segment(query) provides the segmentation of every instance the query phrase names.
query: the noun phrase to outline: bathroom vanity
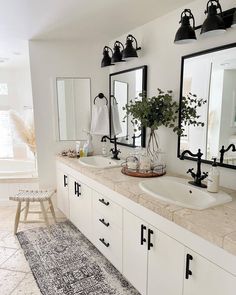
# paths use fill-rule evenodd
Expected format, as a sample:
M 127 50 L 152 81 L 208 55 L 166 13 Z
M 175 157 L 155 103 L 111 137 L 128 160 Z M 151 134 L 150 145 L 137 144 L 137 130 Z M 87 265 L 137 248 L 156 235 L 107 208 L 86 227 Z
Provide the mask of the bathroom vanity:
M 77 159 L 57 157 L 57 206 L 68 218 L 103 254 L 133 285 L 142 295 L 155 295 L 159 294 L 178 295 L 235 295 L 236 285 L 236 194 L 230 191 L 233 201 L 227 204 L 200 211 L 187 209 L 174 205 L 169 205 L 143 192 L 139 186 L 140 179 L 132 178 L 120 173 L 121 168 L 94 169 L 81 165 Z

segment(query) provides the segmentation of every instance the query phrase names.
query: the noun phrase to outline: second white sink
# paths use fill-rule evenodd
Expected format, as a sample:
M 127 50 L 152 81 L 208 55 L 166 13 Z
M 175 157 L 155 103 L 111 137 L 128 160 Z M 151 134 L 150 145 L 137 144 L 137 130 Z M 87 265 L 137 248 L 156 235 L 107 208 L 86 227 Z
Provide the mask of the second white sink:
M 188 180 L 174 177 L 165 176 L 161 178 L 150 179 L 139 183 L 140 188 L 146 193 L 151 195 L 156 198 L 162 201 L 173 204 L 192 209 L 201 210 L 205 209 L 221 204 L 232 201 L 232 198 L 226 193 L 222 191 L 215 193 L 209 193 L 206 189 L 198 188 L 188 184 Z
M 79 159 L 79 161 L 82 165 L 93 168 L 103 169 L 115 167 L 119 167 L 121 163 L 120 162 L 122 161 L 116 160 L 112 160 L 111 158 L 107 158 L 102 156 L 91 156 L 89 157 L 83 157 Z

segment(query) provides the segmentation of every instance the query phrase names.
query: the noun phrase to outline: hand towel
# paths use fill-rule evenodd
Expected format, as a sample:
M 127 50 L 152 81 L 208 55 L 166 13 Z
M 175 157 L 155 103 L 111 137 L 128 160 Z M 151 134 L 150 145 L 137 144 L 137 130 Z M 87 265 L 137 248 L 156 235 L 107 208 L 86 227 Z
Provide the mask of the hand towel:
M 91 130 L 91 134 L 98 135 L 109 135 L 109 114 L 107 105 L 93 105 L 92 110 Z
M 122 129 L 120 119 L 118 107 L 118 105 L 114 99 L 113 105 L 112 103 L 111 108 L 111 132 L 113 136 L 116 135 L 120 135 L 118 134 L 122 133 Z

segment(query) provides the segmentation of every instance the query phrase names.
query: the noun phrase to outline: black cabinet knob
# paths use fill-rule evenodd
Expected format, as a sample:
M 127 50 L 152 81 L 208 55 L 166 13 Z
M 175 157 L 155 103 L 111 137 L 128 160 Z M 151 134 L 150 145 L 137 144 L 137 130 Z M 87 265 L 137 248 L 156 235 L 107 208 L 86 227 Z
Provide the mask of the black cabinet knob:
M 67 187 L 68 186 L 67 179 L 68 179 L 67 175 L 64 175 L 64 187 Z

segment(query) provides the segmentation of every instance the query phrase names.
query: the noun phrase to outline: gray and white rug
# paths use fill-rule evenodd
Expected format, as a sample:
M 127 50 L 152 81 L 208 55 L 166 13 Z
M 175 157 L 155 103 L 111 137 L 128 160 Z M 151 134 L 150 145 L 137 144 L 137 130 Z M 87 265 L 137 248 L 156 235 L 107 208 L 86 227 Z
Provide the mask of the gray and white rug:
M 72 295 L 76 294 L 83 295 L 140 295 L 102 254 L 86 238 L 81 232 L 68 221 L 51 225 L 51 233 L 45 228 L 37 228 L 18 233 L 17 236 L 35 278 L 42 294 L 47 295 Z

